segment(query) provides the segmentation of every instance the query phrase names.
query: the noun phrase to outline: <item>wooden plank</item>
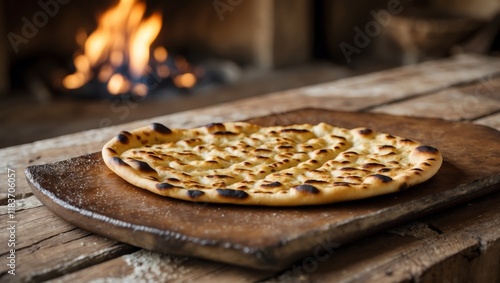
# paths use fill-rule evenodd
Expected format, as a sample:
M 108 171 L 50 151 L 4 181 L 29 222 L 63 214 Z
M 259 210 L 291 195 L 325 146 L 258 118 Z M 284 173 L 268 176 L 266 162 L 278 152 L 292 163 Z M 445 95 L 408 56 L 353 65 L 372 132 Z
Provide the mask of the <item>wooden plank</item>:
M 93 235 L 65 222 L 42 206 L 16 212 L 16 267 L 16 277 L 6 273 L 10 268 L 6 265 L 0 265 L 0 282 L 21 282 L 45 280 L 107 260 L 123 254 L 131 252 L 138 249 L 99 236 Z M 0 218 L 0 238 L 8 239 L 7 216 L 3 214 Z M 0 248 L 0 257 L 5 258 L 9 253 L 10 247 L 3 244 Z
M 463 55 L 447 59 L 427 62 L 416 65 L 412 65 L 345 79 L 313 86 L 299 90 L 304 96 L 319 96 L 327 99 L 340 98 L 349 98 L 349 102 L 365 108 L 371 107 L 385 103 L 424 94 L 436 92 L 453 86 L 481 81 L 500 73 L 500 58 L 469 55 Z
M 337 248 L 330 254 L 326 253 L 310 260 L 304 259 L 274 278 L 265 282 L 288 282 L 301 280 L 307 282 L 495 282 L 500 281 L 500 271 L 498 267 L 498 260 L 500 253 L 500 211 L 492 209 L 486 211 L 483 207 L 500 207 L 500 192 L 495 195 L 468 203 L 446 211 L 437 215 L 427 217 L 416 222 L 393 229 L 381 234 Z
M 201 260 L 185 257 L 177 257 L 144 250 L 120 257 L 79 271 L 53 280 L 52 282 L 89 282 L 95 280 L 102 280 L 105 282 L 203 282 L 218 282 L 222 283 L 245 282 L 257 282 L 273 275 L 273 273 L 232 266 Z
M 398 115 L 415 116 L 431 118 L 441 118 L 453 121 L 470 120 L 500 111 L 500 77 L 496 77 L 466 86 L 450 88 L 445 90 L 411 99 L 404 100 L 404 101 L 376 107 L 370 110 L 371 112 Z
M 500 250 L 500 235 L 499 226 L 500 212 L 494 210 L 484 211 L 483 207 L 498 207 L 500 203 L 500 193 L 491 197 L 480 199 L 447 211 L 439 216 L 431 216 L 416 222 L 396 228 L 384 233 L 340 247 L 331 251 L 323 250 L 315 256 L 305 258 L 273 278 L 262 282 L 294 282 L 298 280 L 317 282 L 405 282 L 427 278 L 458 278 L 465 282 L 469 280 L 480 282 L 496 282 L 500 275 L 497 269 Z M 139 251 L 79 271 L 59 278 L 53 282 L 73 282 L 77 279 L 82 281 L 103 280 L 107 281 L 122 280 L 152 280 L 157 279 L 172 282 L 203 281 L 242 282 L 256 282 L 273 275 L 247 269 L 183 257 L 168 256 L 153 252 Z

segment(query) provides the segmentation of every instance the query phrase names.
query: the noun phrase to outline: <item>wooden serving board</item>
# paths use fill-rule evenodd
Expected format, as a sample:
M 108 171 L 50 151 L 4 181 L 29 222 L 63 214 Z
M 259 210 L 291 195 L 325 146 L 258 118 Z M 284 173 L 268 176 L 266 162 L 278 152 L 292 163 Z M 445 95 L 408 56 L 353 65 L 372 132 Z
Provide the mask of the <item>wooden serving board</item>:
M 403 192 L 364 200 L 311 207 L 292 207 L 286 208 L 256 207 L 185 202 L 158 196 L 128 184 L 108 169 L 103 162 L 99 152 L 55 163 L 28 167 L 26 173 L 34 194 L 53 212 L 72 224 L 95 233 L 129 244 L 165 253 L 198 257 L 260 269 L 279 270 L 306 256 L 332 252 L 332 248 L 418 217 L 492 192 L 500 188 L 500 132 L 486 127 L 464 123 L 456 123 L 433 119 L 402 117 L 368 113 L 337 112 L 315 109 L 304 109 L 286 113 L 252 119 L 251 122 L 266 125 L 325 122 L 346 128 L 365 127 L 413 139 L 440 149 L 444 157 L 444 162 L 438 173 L 428 181 Z

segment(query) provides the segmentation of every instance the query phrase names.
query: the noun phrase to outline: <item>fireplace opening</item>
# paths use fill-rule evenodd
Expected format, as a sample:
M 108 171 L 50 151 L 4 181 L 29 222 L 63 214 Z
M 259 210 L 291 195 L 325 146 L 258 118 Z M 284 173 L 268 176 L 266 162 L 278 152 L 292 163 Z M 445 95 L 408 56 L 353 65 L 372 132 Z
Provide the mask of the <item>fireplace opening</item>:
M 167 38 L 175 36 L 175 32 L 169 33 L 174 29 L 168 26 L 163 14 L 174 17 L 166 11 L 171 5 L 163 5 L 158 1 L 120 0 L 93 5 L 89 12 L 80 14 L 80 8 L 86 4 L 81 3 L 77 7 L 78 13 L 74 16 L 85 19 L 71 22 L 73 27 L 64 31 L 60 31 L 58 39 L 50 38 L 55 42 L 41 41 L 38 49 L 26 51 L 24 38 L 33 36 L 44 28 L 51 29 L 40 24 L 40 11 L 33 13 L 32 23 L 26 16 L 22 18 L 23 25 L 19 34 L 9 33 L 8 38 L 17 56 L 13 61 L 11 75 L 14 82 L 13 86 L 30 85 L 36 82 L 41 82 L 53 97 L 61 96 L 71 98 L 113 98 L 114 96 L 129 95 L 141 97 L 157 93 L 185 92 L 195 87 L 200 88 L 212 84 L 228 83 L 234 81 L 240 73 L 240 67 L 233 58 L 220 58 L 191 51 L 184 43 L 171 43 Z M 39 1 L 39 8 L 55 17 L 72 3 L 60 3 L 54 0 L 45 2 Z M 166 48 L 167 43 L 173 47 Z

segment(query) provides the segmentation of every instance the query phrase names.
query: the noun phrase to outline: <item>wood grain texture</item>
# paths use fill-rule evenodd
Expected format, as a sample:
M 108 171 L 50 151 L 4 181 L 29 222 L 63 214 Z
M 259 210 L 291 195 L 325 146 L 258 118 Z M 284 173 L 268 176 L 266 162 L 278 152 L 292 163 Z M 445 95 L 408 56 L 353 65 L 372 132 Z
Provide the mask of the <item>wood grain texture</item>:
M 471 120 L 493 113 L 500 111 L 500 77 L 494 77 L 470 85 L 451 88 L 427 95 L 420 96 L 416 98 L 377 107 L 371 110 L 371 112 L 398 115 L 415 116 L 433 118 L 441 118 L 452 121 Z
M 16 255 L 17 259 L 16 268 L 16 278 L 6 274 L 9 268 L 5 265 L 0 266 L 0 282 L 17 282 L 40 281 L 56 277 L 69 272 L 136 250 L 137 249 L 90 233 L 77 228 L 60 219 L 44 206 L 18 211 L 16 215 Z M 0 220 L 0 238 L 7 239 L 7 215 L 1 215 Z M 0 248 L 0 254 L 3 259 L 7 256 L 9 247 L 3 244 Z
M 442 214 L 423 218 L 417 221 L 385 232 L 338 248 L 330 255 L 323 260 L 309 261 L 299 261 L 294 266 L 266 282 L 373 282 L 431 282 L 442 281 L 438 278 L 445 278 L 450 282 L 498 282 L 500 275 L 498 264 L 500 252 L 500 211 L 494 209 L 484 210 L 484 206 L 497 208 L 500 204 L 500 193 L 447 210 Z
M 353 77 L 309 87 L 302 89 L 302 93 L 307 96 L 312 96 L 330 98 L 348 97 L 352 103 L 366 107 L 383 104 L 386 101 L 391 101 L 436 92 L 454 86 L 486 80 L 492 76 L 498 75 L 500 71 L 498 66 L 500 59 L 496 58 L 488 62 L 484 57 L 471 55 L 465 55 L 446 60 L 431 61 L 416 65 L 412 65 L 379 72 L 363 76 Z
M 179 257 L 148 251 L 142 250 L 137 252 L 119 257 L 101 264 L 98 264 L 63 277 L 58 278 L 53 282 L 75 282 L 75 280 L 82 282 L 89 282 L 93 280 L 115 281 L 126 282 L 138 282 L 144 280 L 148 282 L 223 282 L 231 283 L 236 282 L 257 282 L 275 275 L 275 272 L 264 271 L 245 268 L 186 257 Z

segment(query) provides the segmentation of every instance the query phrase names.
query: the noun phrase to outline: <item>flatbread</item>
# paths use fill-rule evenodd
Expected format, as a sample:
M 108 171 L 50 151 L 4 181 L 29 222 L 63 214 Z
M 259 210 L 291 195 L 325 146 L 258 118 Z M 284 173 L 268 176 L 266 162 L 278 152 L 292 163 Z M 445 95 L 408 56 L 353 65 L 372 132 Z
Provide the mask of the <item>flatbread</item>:
M 110 169 L 129 183 L 159 195 L 189 201 L 274 206 L 291 206 L 324 204 L 359 199 L 401 191 L 431 178 L 442 165 L 442 157 L 438 149 L 408 139 L 374 131 L 367 128 L 345 129 L 322 123 L 315 125 L 308 124 L 265 127 L 243 122 L 213 123 L 193 129 L 170 129 L 158 122 L 132 131 L 123 131 L 104 145 L 102 152 L 103 160 Z

